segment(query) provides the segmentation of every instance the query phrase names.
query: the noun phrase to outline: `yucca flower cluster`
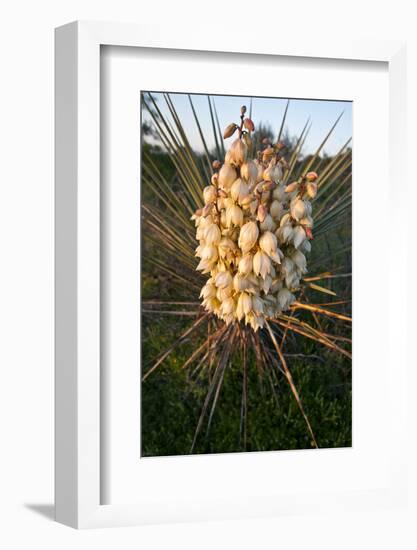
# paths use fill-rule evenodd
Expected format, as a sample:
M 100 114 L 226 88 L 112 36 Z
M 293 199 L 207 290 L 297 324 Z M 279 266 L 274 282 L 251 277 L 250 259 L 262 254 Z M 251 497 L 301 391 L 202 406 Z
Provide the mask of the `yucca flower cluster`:
M 223 134 L 225 139 L 237 135 L 225 156 L 224 163 L 214 160 L 212 181 L 203 191 L 204 207 L 196 211 L 193 217 L 196 227 L 196 239 L 200 242 L 195 252 L 200 261 L 196 269 L 210 275 L 200 294 L 204 308 L 229 324 L 235 321 L 243 321 L 256 331 L 264 326 L 265 318 L 273 318 L 289 308 L 296 299 L 294 293 L 300 286 L 301 277 L 307 272 L 306 253 L 310 252 L 313 224 L 311 200 L 317 195 L 317 173 L 309 172 L 288 185 L 284 185 L 284 176 L 287 165 L 284 154 L 285 146 L 280 142 L 273 144 L 266 141 L 254 159 L 250 158 L 253 147 L 251 137 L 254 127 L 252 120 L 246 117 L 246 106 L 241 107 L 240 124 L 230 123 Z

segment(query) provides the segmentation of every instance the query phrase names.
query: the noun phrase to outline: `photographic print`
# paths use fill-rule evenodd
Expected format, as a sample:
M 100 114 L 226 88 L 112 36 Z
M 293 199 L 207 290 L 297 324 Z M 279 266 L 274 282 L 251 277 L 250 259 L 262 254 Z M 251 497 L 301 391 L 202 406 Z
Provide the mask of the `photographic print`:
M 352 441 L 352 319 L 351 310 L 352 216 L 352 102 L 329 99 L 304 99 L 173 93 L 166 91 L 143 91 L 140 96 L 141 132 L 141 440 L 142 457 L 351 447 Z

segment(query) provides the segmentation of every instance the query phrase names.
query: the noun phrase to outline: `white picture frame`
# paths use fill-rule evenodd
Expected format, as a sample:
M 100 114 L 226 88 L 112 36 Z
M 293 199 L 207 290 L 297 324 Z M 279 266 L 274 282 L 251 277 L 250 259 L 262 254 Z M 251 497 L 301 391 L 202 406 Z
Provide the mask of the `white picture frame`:
M 395 183 L 403 179 L 405 142 L 405 45 L 400 42 L 374 41 L 329 43 L 308 39 L 280 40 L 275 37 L 262 36 L 262 41 L 251 40 L 250 44 L 241 43 L 227 33 L 217 33 L 215 42 L 210 29 L 198 28 L 181 37 L 173 27 L 161 28 L 109 23 L 74 22 L 56 29 L 56 323 L 56 520 L 76 528 L 115 526 L 166 521 L 263 515 L 306 511 L 313 506 L 324 509 L 337 506 L 342 510 L 349 507 L 382 505 L 397 506 L 404 502 L 406 489 L 405 464 L 402 427 L 405 416 L 405 395 L 407 358 L 405 352 L 399 352 L 395 373 L 390 375 L 390 386 L 396 397 L 386 404 L 392 409 L 397 435 L 393 443 L 395 450 L 391 452 L 388 481 L 384 490 L 363 491 L 355 495 L 347 493 L 333 494 L 288 495 L 285 501 L 261 499 L 248 508 L 243 505 L 232 510 L 226 505 L 209 503 L 194 514 L 176 510 L 175 504 L 169 503 L 161 510 L 150 503 L 147 511 L 132 504 L 101 504 L 101 448 L 100 353 L 100 50 L 102 45 L 189 50 L 341 60 L 380 61 L 388 64 L 389 78 L 389 96 L 390 186 L 395 187 L 397 195 L 406 191 Z M 392 247 L 405 224 L 399 208 L 392 207 L 396 230 L 390 237 Z M 397 308 L 398 323 L 395 336 L 404 339 L 405 305 Z M 396 244 L 397 262 L 405 261 L 406 249 Z

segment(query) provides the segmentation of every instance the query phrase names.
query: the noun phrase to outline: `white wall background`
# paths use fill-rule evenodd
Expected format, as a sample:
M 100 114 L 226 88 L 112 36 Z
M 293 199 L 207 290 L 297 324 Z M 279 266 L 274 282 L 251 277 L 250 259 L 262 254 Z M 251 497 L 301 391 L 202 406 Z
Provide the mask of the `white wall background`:
M 378 0 L 339 2 L 332 0 L 257 3 L 215 0 L 204 3 L 187 0 L 144 2 L 125 0 L 10 0 L 0 8 L 0 367 L 0 548 L 38 548 L 132 548 L 255 548 L 284 547 L 288 550 L 302 548 L 416 548 L 416 534 L 411 525 L 417 510 L 387 512 L 376 514 L 327 517 L 313 515 L 306 517 L 283 517 L 272 520 L 133 528 L 99 531 L 77 532 L 52 522 L 53 474 L 53 27 L 77 19 L 164 23 L 177 26 L 179 32 L 187 32 L 187 25 L 211 23 L 215 40 L 216 21 L 229 22 L 234 33 L 240 27 L 249 38 L 252 25 L 263 26 L 266 33 L 327 34 L 353 38 L 382 37 L 408 40 L 409 94 L 409 169 L 410 203 L 404 206 L 404 215 L 413 218 L 415 197 L 412 187 L 417 184 L 413 167 L 417 145 L 415 136 L 417 85 L 417 40 L 411 2 Z M 416 432 L 413 392 L 417 376 L 410 371 L 410 440 Z M 415 274 L 410 263 L 410 283 Z M 415 297 L 410 285 L 410 303 Z M 410 222 L 410 232 L 416 225 Z

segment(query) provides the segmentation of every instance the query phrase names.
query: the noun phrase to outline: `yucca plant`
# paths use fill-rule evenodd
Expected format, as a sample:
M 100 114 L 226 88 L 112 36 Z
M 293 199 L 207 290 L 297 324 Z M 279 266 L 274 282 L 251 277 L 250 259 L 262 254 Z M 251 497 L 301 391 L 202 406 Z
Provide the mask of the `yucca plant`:
M 231 390 L 239 396 L 239 442 L 232 450 L 247 450 L 250 386 L 256 372 L 262 392 L 265 379 L 272 395 L 278 404 L 283 379 L 288 386 L 304 423 L 311 447 L 332 446 L 328 441 L 321 442 L 320 427 L 312 424 L 292 374 L 291 359 L 309 361 L 321 360 L 322 350 L 326 350 L 328 368 L 343 368 L 349 379 L 351 356 L 350 273 L 350 241 L 349 234 L 351 210 L 351 157 L 350 140 L 330 159 L 321 153 L 341 117 L 335 121 L 314 154 L 303 158 L 302 150 L 310 129 L 309 120 L 294 143 L 286 143 L 283 136 L 289 104 L 288 100 L 277 138 L 272 140 L 256 133 L 252 113 L 242 106 L 238 123 L 231 122 L 222 133 L 213 97 L 207 97 L 215 146 L 215 152 L 210 150 L 191 96 L 187 98 L 205 153 L 197 154 L 192 148 L 170 93 L 161 94 L 170 116 L 165 115 L 152 93 L 143 93 L 142 108 L 147 112 L 160 145 L 159 152 L 143 146 L 142 165 L 142 224 L 144 269 L 155 274 L 160 299 L 142 300 L 142 315 L 151 324 L 155 317 L 179 318 L 187 320 L 169 345 L 143 366 L 143 384 L 152 384 L 152 375 L 173 355 L 186 348 L 187 354 L 177 368 L 204 391 L 197 422 L 190 441 L 189 453 L 205 451 L 198 441 L 210 439 L 210 429 L 229 371 Z M 172 165 L 172 175 L 166 173 L 158 158 L 164 156 Z M 249 450 L 261 450 L 262 444 L 253 442 Z

